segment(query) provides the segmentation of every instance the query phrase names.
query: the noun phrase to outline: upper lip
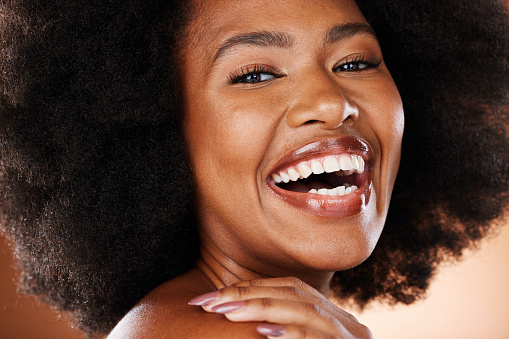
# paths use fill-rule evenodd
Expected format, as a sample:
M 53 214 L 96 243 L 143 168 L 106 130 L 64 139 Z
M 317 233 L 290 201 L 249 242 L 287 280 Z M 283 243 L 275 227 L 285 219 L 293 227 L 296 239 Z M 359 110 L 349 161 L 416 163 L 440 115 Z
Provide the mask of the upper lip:
M 295 165 L 303 161 L 312 159 L 317 157 L 321 157 L 329 155 L 336 155 L 345 153 L 358 155 L 362 157 L 369 167 L 373 154 L 372 149 L 366 141 L 356 136 L 350 135 L 346 135 L 336 138 L 324 139 L 307 144 L 297 149 L 282 157 L 272 168 L 269 175 L 276 172 Z

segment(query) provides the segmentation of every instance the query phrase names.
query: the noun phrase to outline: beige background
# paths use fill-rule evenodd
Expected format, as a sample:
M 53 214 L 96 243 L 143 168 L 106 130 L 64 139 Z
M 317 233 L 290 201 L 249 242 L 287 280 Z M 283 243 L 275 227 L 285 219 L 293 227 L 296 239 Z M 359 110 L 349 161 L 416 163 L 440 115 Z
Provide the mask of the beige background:
M 502 228 L 499 236 L 484 241 L 479 251 L 466 254 L 462 262 L 453 266 L 443 267 L 431 287 L 427 299 L 410 306 L 403 306 L 392 309 L 379 305 L 360 314 L 352 311 L 362 323 L 366 324 L 372 331 L 375 339 L 509 339 L 509 225 Z M 11 256 L 0 236 L 0 339 L 65 339 L 84 338 L 79 332 L 71 328 L 64 319 L 57 316 L 45 306 L 37 303 L 28 297 L 17 295 L 13 283 L 15 274 L 11 262 Z M 508 4 L 509 0 L 502 0 Z
M 371 329 L 375 339 L 509 339 L 509 225 L 503 227 L 498 237 L 485 240 L 478 251 L 466 253 L 464 258 L 459 264 L 443 266 L 432 284 L 426 299 L 410 306 L 399 306 L 392 310 L 386 307 L 379 305 L 365 312 L 356 315 L 361 322 L 367 325 Z
M 379 305 L 363 313 L 353 312 L 361 322 L 369 326 L 377 339 L 509 339 L 509 226 L 504 226 L 497 237 L 485 240 L 479 250 L 473 253 L 469 252 L 459 264 L 443 267 L 430 289 L 428 298 L 411 306 L 404 306 L 392 309 Z M 31 338 L 44 339 L 84 338 L 75 330 L 71 329 L 64 319 L 59 318 L 46 307 L 39 304 L 27 297 L 16 295 L 13 280 L 10 252 L 6 249 L 4 241 L 0 241 L 0 339 L 27 339 Z

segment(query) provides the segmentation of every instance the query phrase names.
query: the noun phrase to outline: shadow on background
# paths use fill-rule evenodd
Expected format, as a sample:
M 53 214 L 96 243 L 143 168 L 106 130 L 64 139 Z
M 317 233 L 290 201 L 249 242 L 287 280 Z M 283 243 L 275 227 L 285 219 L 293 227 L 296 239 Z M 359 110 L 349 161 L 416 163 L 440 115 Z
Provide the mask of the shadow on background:
M 411 306 L 404 306 L 393 309 L 378 305 L 362 313 L 352 311 L 362 323 L 366 324 L 372 331 L 375 339 L 500 339 L 509 339 L 509 224 L 502 229 L 498 237 L 485 241 L 480 251 L 467 254 L 461 263 L 452 267 L 443 267 L 433 283 L 426 299 Z M 12 265 L 12 257 L 4 239 L 0 234 L 0 339 L 67 339 L 84 338 L 83 334 L 69 325 L 64 317 L 57 316 L 52 310 L 28 297 L 17 294 L 15 286 L 15 272 Z M 501 0 L 505 3 L 509 6 L 509 0 Z
M 392 309 L 378 305 L 362 313 L 351 311 L 358 319 L 372 330 L 375 339 L 500 339 L 509 339 L 509 225 L 506 225 L 498 236 L 485 241 L 479 252 L 467 253 L 462 262 L 453 266 L 443 266 L 429 292 L 428 298 L 411 306 L 403 306 Z M 46 306 L 36 302 L 31 298 L 16 294 L 14 285 L 15 273 L 12 267 L 11 254 L 0 237 L 0 339 L 70 339 L 85 338 L 80 332 L 71 328 L 63 317 L 59 317 Z
M 84 338 L 83 334 L 76 330 L 71 328 L 64 317 L 60 317 L 47 306 L 37 302 L 32 298 L 22 295 L 16 293 L 15 281 L 17 276 L 12 264 L 12 255 L 3 236 L 0 236 L 0 339 L 65 339 Z

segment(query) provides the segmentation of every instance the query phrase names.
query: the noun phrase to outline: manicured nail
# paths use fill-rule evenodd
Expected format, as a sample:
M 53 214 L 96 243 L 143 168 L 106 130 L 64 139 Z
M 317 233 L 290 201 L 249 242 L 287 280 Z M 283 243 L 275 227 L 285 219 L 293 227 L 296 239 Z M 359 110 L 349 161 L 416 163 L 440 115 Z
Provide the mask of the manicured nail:
M 244 301 L 238 301 L 234 302 L 231 302 L 219 305 L 216 306 L 212 308 L 212 312 L 223 314 L 239 311 L 240 310 L 244 307 L 245 303 Z
M 257 327 L 257 332 L 265 336 L 277 337 L 281 336 L 285 334 L 284 327 L 279 325 L 269 324 L 262 324 Z
M 202 306 L 206 306 L 212 303 L 218 299 L 219 297 L 219 291 L 213 291 L 215 292 L 210 292 L 196 297 L 189 301 L 188 304 L 191 305 Z

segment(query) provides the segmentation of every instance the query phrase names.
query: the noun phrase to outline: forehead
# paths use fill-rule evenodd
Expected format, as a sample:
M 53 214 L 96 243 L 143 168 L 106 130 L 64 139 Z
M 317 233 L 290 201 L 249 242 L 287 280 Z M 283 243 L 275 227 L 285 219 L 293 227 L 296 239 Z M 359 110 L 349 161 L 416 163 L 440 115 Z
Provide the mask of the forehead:
M 194 0 L 194 14 L 188 28 L 188 41 L 189 45 L 207 50 L 212 50 L 230 37 L 241 33 L 261 31 L 269 31 L 284 32 L 292 36 L 298 37 L 304 35 L 311 36 L 315 34 L 317 39 L 322 37 L 327 28 L 346 22 L 367 22 L 353 0 Z

